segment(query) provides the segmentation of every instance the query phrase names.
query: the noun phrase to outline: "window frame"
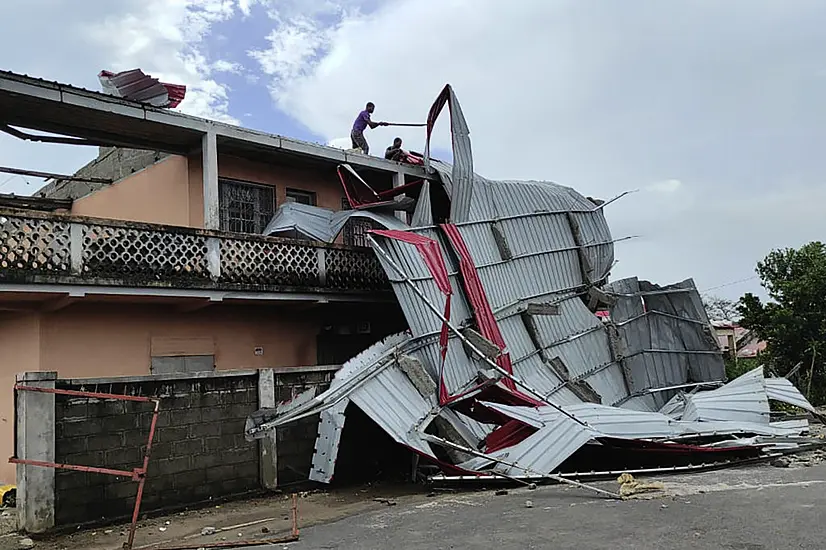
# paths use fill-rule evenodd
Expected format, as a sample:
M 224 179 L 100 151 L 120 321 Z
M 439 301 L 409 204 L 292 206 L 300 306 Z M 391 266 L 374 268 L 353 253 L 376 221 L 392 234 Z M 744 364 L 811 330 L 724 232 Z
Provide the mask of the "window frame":
M 316 192 L 295 188 L 285 188 L 285 202 L 295 202 L 311 206 L 317 206 L 317 194 Z M 309 198 L 309 202 L 304 202 L 300 200 L 296 200 L 294 196 Z
M 275 186 L 222 177 L 219 180 L 219 229 L 226 232 L 246 234 L 262 234 L 267 225 L 275 214 L 276 208 L 276 190 Z M 228 196 L 231 192 L 227 190 L 233 187 L 238 188 L 245 188 L 262 193 L 258 201 L 241 201 L 237 198 L 229 198 L 241 204 L 235 207 L 227 204 Z M 253 210 L 251 219 L 246 219 L 243 214 L 245 204 Z M 233 216 L 233 210 L 238 210 L 237 214 Z

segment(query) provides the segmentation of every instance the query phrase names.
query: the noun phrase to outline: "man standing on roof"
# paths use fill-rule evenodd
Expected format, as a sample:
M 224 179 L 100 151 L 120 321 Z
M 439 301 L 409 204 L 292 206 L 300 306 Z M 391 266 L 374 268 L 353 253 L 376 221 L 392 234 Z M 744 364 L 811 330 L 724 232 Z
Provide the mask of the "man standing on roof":
M 375 107 L 372 102 L 368 102 L 365 109 L 357 117 L 353 125 L 351 133 L 352 149 L 361 149 L 364 154 L 369 154 L 369 146 L 364 136 L 364 130 L 369 126 L 372 130 L 379 126 L 387 126 L 387 122 L 372 122 L 371 115 L 374 111 Z

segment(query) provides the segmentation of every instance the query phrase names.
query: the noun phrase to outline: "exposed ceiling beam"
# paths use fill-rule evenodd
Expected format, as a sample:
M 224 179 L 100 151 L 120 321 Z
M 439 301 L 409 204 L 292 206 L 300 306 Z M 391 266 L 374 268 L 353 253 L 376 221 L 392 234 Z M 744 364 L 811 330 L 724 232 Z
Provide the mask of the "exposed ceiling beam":
M 23 140 L 36 142 L 62 144 L 93 146 L 98 146 L 101 144 L 85 139 L 68 137 L 54 136 L 43 136 L 25 133 L 8 125 L 4 124 L 0 126 L 0 131 L 4 132 L 17 138 Z
M 109 178 L 105 178 L 85 177 L 79 176 L 37 171 L 24 169 L 19 169 L 10 167 L 0 166 L 0 173 L 5 173 L 49 179 L 95 183 L 110 184 L 113 180 Z

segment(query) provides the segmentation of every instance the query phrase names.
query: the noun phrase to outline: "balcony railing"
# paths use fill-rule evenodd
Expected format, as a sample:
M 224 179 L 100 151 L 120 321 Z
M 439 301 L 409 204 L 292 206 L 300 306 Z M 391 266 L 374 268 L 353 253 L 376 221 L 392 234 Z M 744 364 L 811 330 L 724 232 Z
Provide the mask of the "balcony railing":
M 224 233 L 188 228 L 76 217 L 25 211 L 0 210 L 0 281 L 15 283 L 62 283 L 69 284 L 269 291 L 373 291 L 390 289 L 385 274 L 371 250 L 337 245 L 259 236 Z

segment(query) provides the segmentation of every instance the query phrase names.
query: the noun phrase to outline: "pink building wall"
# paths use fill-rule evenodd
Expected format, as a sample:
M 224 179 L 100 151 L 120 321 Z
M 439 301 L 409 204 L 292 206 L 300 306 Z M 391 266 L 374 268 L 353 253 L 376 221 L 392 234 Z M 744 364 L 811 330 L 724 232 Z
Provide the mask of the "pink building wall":
M 0 484 L 15 482 L 15 466 L 8 463 L 7 459 L 14 454 L 14 406 L 13 389 L 16 373 L 20 372 L 40 370 L 40 316 L 36 313 L 28 313 L 0 311 Z
M 14 483 L 15 467 L 5 462 L 13 453 L 13 389 L 15 373 L 26 371 L 57 371 L 62 378 L 102 377 L 150 374 L 151 343 L 171 339 L 213 341 L 216 368 L 223 370 L 310 365 L 316 364 L 316 337 L 320 329 L 320 321 L 312 311 L 299 312 L 273 306 L 249 305 L 218 305 L 188 313 L 179 311 L 171 304 L 99 303 L 79 303 L 55 312 L 0 312 L 0 448 L 0 483 Z M 255 348 L 263 348 L 263 355 L 255 355 Z
M 116 183 L 75 201 L 70 212 L 75 215 L 170 225 L 185 226 L 190 225 L 190 204 L 188 178 L 188 161 L 186 157 L 170 156 Z
M 75 201 L 71 213 L 75 215 L 200 228 L 204 225 L 203 204 L 202 160 L 200 156 L 194 155 L 190 157 L 171 156 L 94 193 Z M 316 193 L 317 205 L 329 209 L 340 210 L 344 195 L 334 170 L 329 169 L 297 168 L 256 162 L 224 155 L 219 155 L 219 177 L 275 187 L 276 207 L 286 202 L 286 189 L 292 188 Z

